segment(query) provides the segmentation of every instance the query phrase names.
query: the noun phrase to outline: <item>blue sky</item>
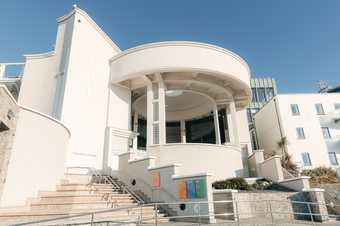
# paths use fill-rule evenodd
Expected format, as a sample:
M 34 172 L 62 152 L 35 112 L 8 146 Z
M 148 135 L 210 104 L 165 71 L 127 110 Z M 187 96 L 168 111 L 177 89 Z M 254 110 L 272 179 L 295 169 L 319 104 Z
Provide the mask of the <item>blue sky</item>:
M 332 85 L 340 84 L 340 0 L 282 0 L 278 1 L 266 0 L 224 0 L 173 0 L 169 1 L 153 0 L 86 0 L 80 1 L 60 0 L 56 1 L 36 0 L 2 0 L 0 7 L 0 62 L 23 61 L 23 54 L 44 52 L 52 49 L 55 41 L 56 31 L 56 18 L 68 12 L 75 3 L 92 17 L 121 49 L 126 49 L 141 44 L 150 42 L 172 40 L 188 40 L 204 42 L 219 45 L 235 52 L 247 61 L 254 77 L 269 76 L 276 78 L 280 92 L 317 92 L 317 80 L 326 80 Z

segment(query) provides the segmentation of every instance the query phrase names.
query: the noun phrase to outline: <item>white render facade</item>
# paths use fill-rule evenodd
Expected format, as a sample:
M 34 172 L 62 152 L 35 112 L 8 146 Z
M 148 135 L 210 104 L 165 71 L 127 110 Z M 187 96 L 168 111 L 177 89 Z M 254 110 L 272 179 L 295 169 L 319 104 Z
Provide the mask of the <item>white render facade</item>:
M 249 82 L 251 73 L 246 62 L 236 54 L 220 47 L 207 44 L 191 42 L 164 42 L 147 44 L 123 51 L 118 48 L 111 40 L 85 12 L 75 6 L 70 13 L 57 19 L 58 27 L 55 49 L 48 53 L 27 55 L 21 82 L 21 86 L 17 103 L 19 107 L 17 129 L 7 173 L 7 178 L 1 198 L 1 206 L 23 205 L 26 198 L 35 196 L 39 190 L 51 190 L 64 175 L 65 171 L 81 167 L 98 169 L 110 174 L 119 173 L 119 155 L 133 151 L 138 159 L 147 158 L 151 156 L 155 158 L 155 167 L 177 164 L 181 166 L 181 175 L 204 173 L 212 174 L 214 180 L 238 176 L 248 176 L 247 161 L 248 154 L 252 152 L 245 108 L 251 99 L 251 91 Z M 145 146 L 141 148 L 141 135 L 145 135 Z M 202 122 L 204 126 L 194 127 Z M 144 122 L 146 129 L 141 131 Z M 199 129 L 200 133 L 192 134 Z
M 284 136 L 287 140 L 286 149 L 292 156 L 294 161 L 303 169 L 307 169 L 322 166 L 338 168 L 340 159 L 340 95 L 336 93 L 325 93 L 323 94 L 281 94 L 276 96 L 263 107 L 255 116 L 255 124 L 259 146 L 265 153 L 270 155 L 273 152 L 280 155 L 282 148 L 278 147 L 278 143 Z

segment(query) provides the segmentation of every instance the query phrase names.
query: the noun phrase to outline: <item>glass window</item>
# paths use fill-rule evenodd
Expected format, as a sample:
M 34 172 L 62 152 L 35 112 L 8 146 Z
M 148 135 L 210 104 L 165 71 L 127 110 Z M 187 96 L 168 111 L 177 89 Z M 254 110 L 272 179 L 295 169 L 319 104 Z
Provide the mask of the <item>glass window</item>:
M 322 104 L 315 104 L 316 111 L 318 115 L 324 115 L 325 114 L 324 111 Z
M 256 90 L 255 88 L 252 88 L 252 102 L 258 102 Z
M 266 97 L 265 88 L 257 88 L 258 97 L 258 101 L 261 102 L 265 102 L 267 101 Z
M 274 89 L 272 88 L 266 88 L 267 98 L 267 100 L 269 100 L 274 97 Z
M 340 110 L 340 103 L 335 103 L 334 106 L 335 110 Z
M 247 113 L 248 123 L 251 123 L 253 121 L 252 114 L 250 109 L 247 109 Z
M 308 152 L 304 152 L 303 154 L 302 152 L 302 158 L 304 166 L 312 166 L 311 160 L 310 156 Z
M 337 157 L 335 152 L 331 152 L 327 153 L 329 154 L 330 163 L 333 165 L 339 165 L 338 162 Z
M 297 136 L 298 139 L 305 139 L 305 136 L 304 129 L 300 127 L 298 128 L 296 128 Z
M 291 104 L 291 110 L 293 115 L 300 115 L 299 108 L 297 104 Z
M 328 127 L 322 127 L 321 130 L 322 128 L 323 137 L 326 139 L 330 139 L 331 137 L 330 132 Z

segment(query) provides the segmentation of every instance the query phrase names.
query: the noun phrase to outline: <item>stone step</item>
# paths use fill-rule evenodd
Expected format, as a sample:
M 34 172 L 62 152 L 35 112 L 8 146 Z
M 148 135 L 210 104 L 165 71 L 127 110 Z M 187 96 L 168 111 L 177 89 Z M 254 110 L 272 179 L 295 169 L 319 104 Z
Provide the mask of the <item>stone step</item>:
M 96 221 L 129 221 L 138 220 L 140 216 L 139 212 L 130 212 L 124 211 L 126 212 L 119 212 L 103 213 L 95 214 L 93 220 Z M 56 216 L 58 215 L 50 216 L 46 215 L 44 216 L 25 216 L 8 219 L 4 218 L 0 218 L 1 220 L 1 225 L 16 224 L 26 222 L 42 220 L 49 219 L 66 216 L 67 215 L 62 215 Z M 82 216 L 66 219 L 56 220 L 40 224 L 38 225 L 59 225 L 79 223 L 85 223 L 91 220 L 91 215 Z M 153 211 L 145 212 L 143 210 L 143 222 L 154 222 L 155 213 Z M 157 213 L 158 222 L 166 222 L 169 220 L 162 214 Z
M 133 205 L 137 205 L 137 203 L 127 202 L 123 202 L 117 203 L 119 202 L 99 201 L 94 201 L 90 202 L 72 202 L 68 203 L 64 202 L 60 203 L 35 203 L 30 205 L 30 209 L 33 210 L 40 210 L 44 209 L 53 210 L 59 210 L 66 209 L 64 210 L 75 209 L 83 209 L 104 208 L 113 208 L 127 206 Z
M 86 189 L 95 190 L 119 190 L 119 188 L 111 185 L 94 185 L 76 184 L 69 184 L 65 185 L 58 185 L 56 186 L 56 190 L 82 190 Z
M 76 192 L 68 191 L 63 191 L 65 192 L 59 191 L 40 191 L 38 195 L 38 197 L 44 198 L 53 197 L 65 197 L 78 196 L 82 196 L 101 195 L 109 194 L 110 196 L 125 197 L 131 197 L 131 195 L 129 194 L 124 194 L 117 192 L 97 192 L 79 191 L 74 191 Z
M 23 210 L 14 211 L 12 210 L 1 210 L 0 213 L 0 219 L 4 218 L 5 217 L 12 217 L 29 216 L 33 216 L 54 215 L 63 215 L 89 213 L 91 212 L 106 211 L 105 213 L 117 213 L 126 212 L 127 210 L 128 209 L 115 210 L 115 208 L 94 208 L 92 209 L 80 209 L 62 210 L 64 209 L 58 210 L 49 210 L 45 209 L 37 210 L 27 210 L 29 209 Z M 133 213 L 138 212 L 138 214 L 141 210 L 141 207 L 133 205 L 127 205 L 129 207 L 129 212 Z M 154 208 L 152 206 L 142 207 L 142 213 L 153 212 L 154 212 Z
M 96 192 L 115 192 L 119 193 L 119 189 L 103 188 L 95 188 L 87 187 L 81 188 L 65 187 L 60 187 L 55 190 L 58 192 L 73 192 L 82 191 L 93 192 L 91 193 Z
M 51 203 L 70 202 L 78 202 L 82 201 L 84 202 L 99 201 L 101 200 L 106 201 L 108 200 L 120 202 L 130 201 L 134 201 L 132 197 L 128 195 L 123 195 L 122 193 L 122 196 L 118 194 L 112 194 L 112 196 L 109 192 L 108 194 L 96 194 L 76 195 L 62 195 L 64 196 L 59 195 L 55 196 L 51 195 L 45 196 L 41 196 L 38 198 L 34 199 L 29 203 L 40 203 L 38 202 L 45 203 Z
M 57 191 L 40 191 L 38 195 L 41 196 L 50 196 L 48 195 L 55 196 L 64 196 L 71 195 L 69 196 L 76 195 L 80 195 L 97 194 L 108 194 L 115 195 L 113 194 L 122 195 L 130 195 L 128 194 L 122 194 L 119 192 L 118 191 L 106 190 L 92 191 L 88 189 L 84 189 L 86 190 L 75 190 Z

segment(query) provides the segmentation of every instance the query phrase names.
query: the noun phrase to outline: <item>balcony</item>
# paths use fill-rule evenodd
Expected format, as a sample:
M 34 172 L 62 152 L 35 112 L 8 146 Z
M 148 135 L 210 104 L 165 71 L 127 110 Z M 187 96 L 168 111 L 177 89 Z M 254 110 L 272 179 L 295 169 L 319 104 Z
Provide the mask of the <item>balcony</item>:
M 21 82 L 21 78 L 23 74 L 24 65 L 26 64 L 22 63 L 0 63 L 0 84 L 5 84 L 8 89 L 16 100 L 17 98 L 19 93 Z

